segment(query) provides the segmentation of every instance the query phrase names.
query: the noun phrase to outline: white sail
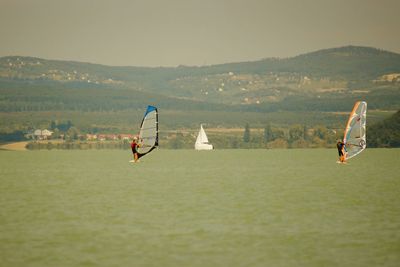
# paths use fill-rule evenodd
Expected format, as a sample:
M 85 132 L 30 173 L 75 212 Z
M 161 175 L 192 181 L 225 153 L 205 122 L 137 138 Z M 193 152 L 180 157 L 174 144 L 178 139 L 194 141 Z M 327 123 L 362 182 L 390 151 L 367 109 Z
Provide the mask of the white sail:
M 139 140 L 138 142 L 139 146 L 137 149 L 139 156 L 140 157 L 148 153 L 158 146 L 158 115 L 157 108 L 152 106 L 148 106 L 145 114 L 141 124 L 139 135 Z
M 204 143 L 208 143 L 208 139 L 206 134 L 201 124 L 201 127 L 197 137 L 196 142 L 198 144 Z
M 195 149 L 198 150 L 212 150 L 213 148 L 213 146 L 212 145 L 207 142 L 209 142 L 206 134 L 201 124 L 200 130 L 197 137 L 195 144 Z
M 366 119 L 367 103 L 363 101 L 356 102 L 350 115 L 347 124 L 345 131 L 344 136 L 343 142 L 345 143 L 345 149 L 346 153 L 345 154 L 347 160 L 357 155 L 363 151 L 366 147 Z

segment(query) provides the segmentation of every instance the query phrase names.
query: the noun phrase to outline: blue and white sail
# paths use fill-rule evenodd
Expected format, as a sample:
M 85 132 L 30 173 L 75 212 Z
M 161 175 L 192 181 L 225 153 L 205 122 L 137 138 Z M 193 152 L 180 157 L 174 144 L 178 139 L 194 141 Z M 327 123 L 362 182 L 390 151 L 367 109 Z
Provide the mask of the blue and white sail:
M 158 112 L 156 107 L 152 106 L 148 106 L 141 124 L 140 129 L 138 141 L 138 149 L 137 147 L 138 156 L 141 157 L 152 151 L 152 150 L 158 146 Z

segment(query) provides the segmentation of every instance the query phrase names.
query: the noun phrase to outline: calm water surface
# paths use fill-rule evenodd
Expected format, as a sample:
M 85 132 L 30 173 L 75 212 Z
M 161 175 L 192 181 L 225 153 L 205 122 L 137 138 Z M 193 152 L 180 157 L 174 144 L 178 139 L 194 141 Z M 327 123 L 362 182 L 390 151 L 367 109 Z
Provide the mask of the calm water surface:
M 0 152 L 0 266 L 239 266 L 400 266 L 400 149 L 369 149 L 346 165 L 336 164 L 336 151 L 322 149 L 294 150 L 217 150 L 213 151 L 165 150 L 160 149 L 143 158 L 139 164 L 129 163 L 131 152 L 117 150 Z

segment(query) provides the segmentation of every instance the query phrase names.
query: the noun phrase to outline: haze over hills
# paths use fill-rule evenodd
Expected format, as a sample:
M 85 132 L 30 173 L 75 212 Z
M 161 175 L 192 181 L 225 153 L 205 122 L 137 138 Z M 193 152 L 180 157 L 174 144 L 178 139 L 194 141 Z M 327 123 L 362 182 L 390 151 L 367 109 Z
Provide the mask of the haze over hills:
M 162 109 L 177 113 L 184 111 L 221 112 L 249 112 L 254 113 L 277 112 L 328 112 L 349 111 L 356 100 L 366 100 L 369 104 L 369 109 L 396 110 L 400 105 L 400 54 L 367 47 L 348 46 L 322 50 L 285 59 L 269 58 L 257 61 L 195 67 L 189 66 L 151 68 L 145 67 L 115 67 L 86 63 L 66 61 L 48 60 L 38 58 L 13 56 L 0 58 L 0 112 L 53 111 L 80 111 L 87 112 L 122 111 L 132 109 L 142 109 L 148 104 L 153 104 Z M 213 124 L 217 125 L 227 121 L 215 113 Z

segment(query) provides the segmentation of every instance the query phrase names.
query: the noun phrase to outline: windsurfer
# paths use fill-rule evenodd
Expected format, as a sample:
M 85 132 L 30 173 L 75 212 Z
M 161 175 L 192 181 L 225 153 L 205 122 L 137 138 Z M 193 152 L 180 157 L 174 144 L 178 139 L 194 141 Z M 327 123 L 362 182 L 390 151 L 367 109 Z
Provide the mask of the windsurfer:
M 134 162 L 138 162 L 138 158 L 139 158 L 138 154 L 137 149 L 139 146 L 139 144 L 137 143 L 137 139 L 136 135 L 133 139 L 132 144 L 131 142 L 131 147 L 134 159 Z
M 339 139 L 337 143 L 337 147 L 339 156 L 339 161 L 343 163 L 345 162 L 345 157 L 344 153 L 345 149 L 345 145 L 342 140 Z

